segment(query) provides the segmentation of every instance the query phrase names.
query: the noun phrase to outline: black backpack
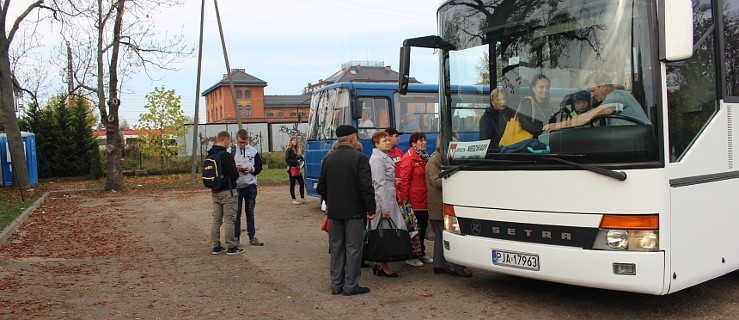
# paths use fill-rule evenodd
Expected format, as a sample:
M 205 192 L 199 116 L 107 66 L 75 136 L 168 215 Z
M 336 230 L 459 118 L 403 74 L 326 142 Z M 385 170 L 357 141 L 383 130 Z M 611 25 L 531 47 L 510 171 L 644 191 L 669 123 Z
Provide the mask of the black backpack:
M 202 179 L 205 186 L 209 188 L 214 190 L 218 190 L 222 188 L 227 182 L 230 187 L 230 179 L 226 177 L 221 164 L 222 164 L 220 155 L 228 152 L 225 151 L 220 151 L 216 153 L 209 154 L 204 161 L 202 169 Z

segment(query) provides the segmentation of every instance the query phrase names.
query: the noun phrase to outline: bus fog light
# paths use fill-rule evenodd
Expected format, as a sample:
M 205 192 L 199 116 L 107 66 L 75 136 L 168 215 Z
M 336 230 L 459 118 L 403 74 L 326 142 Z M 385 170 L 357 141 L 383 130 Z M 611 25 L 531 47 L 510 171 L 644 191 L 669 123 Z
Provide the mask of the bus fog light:
M 609 248 L 613 249 L 624 250 L 628 248 L 628 239 L 629 233 L 625 230 L 609 230 L 606 235 L 606 241 Z
M 636 265 L 632 263 L 613 263 L 613 273 L 617 275 L 636 275 Z
M 658 251 L 658 231 L 650 230 L 639 230 L 635 231 L 630 231 L 628 238 L 629 249 L 635 251 Z
M 461 234 L 461 232 L 457 218 L 454 216 L 445 215 L 444 218 L 444 227 L 446 231 L 457 234 Z

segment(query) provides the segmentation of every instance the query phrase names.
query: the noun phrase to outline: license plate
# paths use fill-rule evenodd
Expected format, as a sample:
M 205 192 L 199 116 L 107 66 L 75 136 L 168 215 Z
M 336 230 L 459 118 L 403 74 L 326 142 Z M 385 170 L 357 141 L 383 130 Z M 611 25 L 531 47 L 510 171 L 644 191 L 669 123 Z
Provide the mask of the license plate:
M 492 258 L 493 264 L 501 266 L 525 269 L 529 270 L 538 271 L 540 270 L 540 265 L 539 256 L 535 254 L 497 250 L 492 250 Z

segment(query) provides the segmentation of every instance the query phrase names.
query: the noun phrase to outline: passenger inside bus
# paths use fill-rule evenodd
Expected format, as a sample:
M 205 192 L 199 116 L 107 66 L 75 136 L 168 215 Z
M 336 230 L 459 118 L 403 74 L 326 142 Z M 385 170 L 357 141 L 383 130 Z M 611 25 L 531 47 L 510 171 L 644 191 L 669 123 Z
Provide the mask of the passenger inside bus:
M 376 109 L 376 119 L 378 120 L 377 127 L 377 128 L 381 128 L 383 129 L 389 127 L 388 111 L 386 106 L 382 105 L 379 105 Z
M 566 128 L 581 126 L 591 123 L 596 116 L 605 115 L 620 115 L 634 120 L 614 119 L 607 119 L 606 124 L 610 126 L 630 125 L 639 124 L 651 124 L 642 107 L 638 101 L 626 90 L 617 89 L 616 87 L 605 74 L 599 73 L 594 73 L 587 79 L 586 83 L 593 100 L 597 103 L 600 102 L 599 106 L 593 109 L 569 119 L 562 121 L 548 124 L 544 127 L 544 131 L 551 132 Z
M 422 131 L 421 130 L 418 120 L 414 114 L 412 113 L 407 113 L 403 115 L 403 119 L 401 125 L 401 131 L 409 133 L 418 132 Z
M 507 123 L 514 115 L 515 111 L 511 109 L 507 106 L 507 101 L 505 91 L 502 89 L 494 89 L 490 95 L 490 107 L 486 108 L 485 112 L 481 117 L 479 123 L 480 140 L 490 139 L 490 148 L 497 149 Z
M 359 133 L 359 137 L 362 139 L 369 139 L 376 131 L 374 128 L 375 126 L 373 122 L 370 118 L 370 116 L 369 112 L 364 111 L 363 114 L 362 118 L 359 119 L 358 123 Z M 364 128 L 373 128 L 371 129 L 362 129 Z

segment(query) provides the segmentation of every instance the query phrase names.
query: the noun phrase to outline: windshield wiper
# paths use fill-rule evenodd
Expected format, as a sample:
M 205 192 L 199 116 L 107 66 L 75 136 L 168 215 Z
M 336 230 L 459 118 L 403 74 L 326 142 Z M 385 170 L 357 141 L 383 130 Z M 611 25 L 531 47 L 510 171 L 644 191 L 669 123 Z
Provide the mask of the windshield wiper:
M 627 177 L 626 173 L 622 171 L 616 171 L 595 166 L 573 162 L 556 157 L 544 157 L 541 159 L 551 160 L 569 165 L 578 168 L 591 171 L 592 172 L 610 177 L 620 181 L 625 181 Z
M 516 163 L 516 164 L 524 162 L 529 163 L 533 163 L 533 161 L 511 160 L 500 160 L 487 159 L 483 160 L 478 160 L 474 162 L 466 162 L 460 165 L 456 166 L 443 170 L 438 174 L 437 178 L 447 178 L 453 174 L 465 168 L 473 166 L 481 166 L 493 164 L 507 164 Z

